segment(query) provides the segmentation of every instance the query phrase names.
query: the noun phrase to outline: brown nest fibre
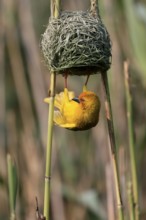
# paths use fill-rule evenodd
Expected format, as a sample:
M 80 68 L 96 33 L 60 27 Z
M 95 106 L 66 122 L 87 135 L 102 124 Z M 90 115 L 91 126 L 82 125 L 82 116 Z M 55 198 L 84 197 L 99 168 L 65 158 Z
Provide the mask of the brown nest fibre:
M 59 18 L 50 18 L 49 23 L 45 32 L 42 37 L 41 45 L 45 60 L 50 70 L 54 70 L 58 73 L 62 74 L 66 72 L 69 74 L 79 75 L 92 74 L 100 72 L 106 71 L 110 68 L 111 62 L 111 44 L 109 35 L 107 31 L 100 18 L 101 17 L 92 17 L 91 13 L 79 11 L 73 12 L 62 12 Z

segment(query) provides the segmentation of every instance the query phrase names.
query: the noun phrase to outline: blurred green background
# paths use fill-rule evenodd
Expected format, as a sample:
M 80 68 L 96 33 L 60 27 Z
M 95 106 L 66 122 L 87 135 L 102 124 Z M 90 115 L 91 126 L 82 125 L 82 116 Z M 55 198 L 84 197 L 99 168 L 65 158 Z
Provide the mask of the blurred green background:
M 37 196 L 41 213 L 43 209 L 44 176 L 45 170 L 45 158 L 47 134 L 48 107 L 42 100 L 48 95 L 50 75 L 43 59 L 40 49 L 41 36 L 44 32 L 49 18 L 49 1 L 45 0 L 38 1 L 34 0 L 1 0 L 0 5 L 0 125 L 0 220 L 9 220 L 8 182 L 7 173 L 6 156 L 9 152 L 14 159 L 17 169 L 19 183 L 17 199 L 16 212 L 19 219 L 23 220 L 36 219 L 35 214 L 36 205 L 35 198 Z M 98 125 L 89 131 L 77 132 L 69 131 L 54 126 L 52 165 L 52 179 L 51 212 L 52 220 L 116 220 L 115 209 L 116 205 L 115 200 L 115 194 L 108 147 L 107 128 L 105 117 L 104 101 L 100 75 L 95 75 L 90 77 L 89 84 L 89 89 L 94 91 L 99 95 L 101 102 L 100 120 Z M 120 173 L 120 179 L 126 219 L 129 220 L 127 198 L 127 183 L 130 177 L 129 158 L 126 111 L 123 65 L 124 60 L 128 59 L 130 63 L 130 78 L 133 99 L 134 121 L 139 191 L 139 202 L 141 213 L 141 220 L 146 220 L 146 174 L 145 176 L 146 156 L 146 0 L 99 0 L 100 14 L 110 34 L 112 43 L 112 64 L 111 69 L 108 74 L 110 84 L 111 98 L 118 151 L 118 157 Z M 62 6 L 63 10 L 86 10 L 90 8 L 89 0 L 62 0 Z M 69 89 L 74 90 L 77 95 L 82 91 L 82 87 L 85 81 L 84 77 L 71 76 L 68 80 L 69 85 Z M 63 91 L 64 81 L 63 77 L 59 75 L 57 78 L 57 85 L 56 92 Z

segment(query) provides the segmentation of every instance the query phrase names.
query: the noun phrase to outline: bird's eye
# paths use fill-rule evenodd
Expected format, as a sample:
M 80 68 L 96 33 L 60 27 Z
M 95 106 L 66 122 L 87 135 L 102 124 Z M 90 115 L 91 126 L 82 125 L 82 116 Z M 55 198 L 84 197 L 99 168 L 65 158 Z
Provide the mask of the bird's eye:
M 78 103 L 80 103 L 80 100 L 78 98 L 74 97 L 72 100 Z
M 82 102 L 86 101 L 82 98 L 79 100 Z

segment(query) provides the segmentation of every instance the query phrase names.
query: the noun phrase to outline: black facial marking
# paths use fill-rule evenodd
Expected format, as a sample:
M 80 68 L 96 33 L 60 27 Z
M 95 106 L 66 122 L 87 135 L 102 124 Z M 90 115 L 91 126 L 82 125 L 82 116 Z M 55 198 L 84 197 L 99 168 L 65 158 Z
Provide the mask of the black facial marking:
M 80 103 L 80 100 L 76 97 L 75 96 L 72 100 L 78 103 Z

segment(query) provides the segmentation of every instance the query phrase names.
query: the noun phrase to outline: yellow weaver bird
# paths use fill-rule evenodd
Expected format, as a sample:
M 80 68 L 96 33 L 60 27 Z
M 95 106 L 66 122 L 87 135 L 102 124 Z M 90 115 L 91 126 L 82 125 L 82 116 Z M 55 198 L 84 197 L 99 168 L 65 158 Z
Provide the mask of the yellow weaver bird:
M 89 129 L 97 125 L 99 119 L 100 105 L 100 101 L 97 95 L 93 92 L 87 90 L 85 85 L 83 91 L 79 96 L 80 97 L 76 98 L 74 92 L 70 91 L 69 92 L 67 88 L 64 88 L 64 92 L 62 92 L 58 94 L 57 93 L 55 97 L 55 101 L 54 105 L 58 109 L 54 111 L 54 120 L 55 124 L 61 127 L 68 129 L 77 131 L 80 130 L 85 130 Z M 43 100 L 47 103 L 51 102 L 49 98 L 46 98 Z

